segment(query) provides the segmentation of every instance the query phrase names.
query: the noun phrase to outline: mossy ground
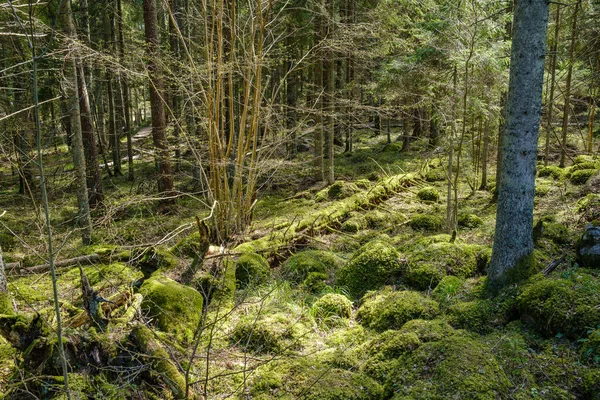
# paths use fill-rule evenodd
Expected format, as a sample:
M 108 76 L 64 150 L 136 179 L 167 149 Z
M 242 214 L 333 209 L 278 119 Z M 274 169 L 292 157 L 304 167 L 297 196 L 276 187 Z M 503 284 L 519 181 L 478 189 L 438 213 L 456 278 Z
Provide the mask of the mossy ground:
M 106 178 L 107 208 L 95 211 L 94 246 L 82 248 L 76 235 L 69 234 L 76 214 L 73 199 L 56 188 L 52 193 L 51 215 L 57 240 L 63 243 L 58 259 L 95 252 L 102 256 L 102 264 L 82 267 L 95 291 L 107 299 L 125 292 L 144 297 L 140 309 L 126 310 L 133 301 L 115 311 L 107 332 L 91 332 L 87 325 L 66 328 L 74 388 L 94 398 L 174 398 L 182 387 L 181 378 L 189 368 L 195 391 L 211 398 L 268 399 L 479 399 L 594 398 L 600 389 L 598 292 L 600 288 L 599 272 L 580 268 L 572 248 L 585 223 L 600 219 L 600 198 L 579 184 L 596 166 L 594 159 L 580 158 L 571 169 L 540 168 L 535 203 L 535 217 L 545 228 L 536 243 L 536 255 L 542 266 L 566 253 L 567 261 L 548 277 L 537 275 L 490 298 L 485 289 L 486 262 L 492 245 L 495 209 L 490 191 L 474 192 L 461 180 L 457 238 L 445 233 L 445 159 L 423 152 L 425 145 L 416 140 L 413 148 L 420 151 L 404 153 L 360 131 L 355 151 L 336 158 L 337 183 L 327 188 L 302 183 L 311 175 L 303 166 L 308 156 L 300 154 L 297 166 L 285 166 L 257 199 L 253 223 L 230 259 L 214 254 L 191 280 L 193 289 L 179 282 L 183 271 L 191 265 L 198 239 L 194 216 L 208 215 L 208 209 L 190 196 L 179 199 L 169 215 L 160 214 L 156 204 L 145 199 L 154 191 L 152 178 L 142 175 L 153 168 L 147 161 L 137 164 L 140 180 L 133 185 L 124 177 Z M 16 195 L 14 183 L 3 192 L 4 222 L 16 235 L 4 233 L 0 239 L 6 261 L 34 265 L 44 263 L 45 246 L 41 240 L 40 223 L 27 198 Z M 37 311 L 51 326 L 55 326 L 48 275 L 10 276 L 9 289 L 18 317 L 0 318 L 1 331 L 25 330 Z M 58 271 L 62 317 L 69 322 L 81 314 L 83 304 L 77 267 Z M 0 391 L 18 386 L 18 367 L 36 365 L 9 342 L 0 342 Z M 26 378 L 45 376 L 42 384 L 31 387 L 39 397 L 57 397 L 62 380 L 33 369 Z M 176 178 L 177 185 L 189 185 L 189 171 L 182 171 Z M 141 331 L 151 340 L 138 344 L 131 333 Z M 103 365 L 95 366 L 92 355 L 97 351 Z M 66 149 L 61 149 L 55 159 L 66 158 Z M 47 350 L 40 341 L 35 349 Z

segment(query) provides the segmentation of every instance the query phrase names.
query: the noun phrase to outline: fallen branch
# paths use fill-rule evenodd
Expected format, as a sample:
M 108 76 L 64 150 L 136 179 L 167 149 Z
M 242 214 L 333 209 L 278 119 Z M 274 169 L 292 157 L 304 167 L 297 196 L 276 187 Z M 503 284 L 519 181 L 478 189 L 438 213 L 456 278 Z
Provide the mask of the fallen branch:
M 58 261 L 54 264 L 55 268 L 62 268 L 71 266 L 76 265 L 94 264 L 100 261 L 100 256 L 94 253 L 93 254 L 76 257 L 64 260 Z M 43 264 L 35 266 L 29 267 L 25 267 L 17 269 L 20 265 L 19 263 L 9 263 L 7 268 L 11 273 L 18 272 L 22 274 L 26 274 L 39 273 L 49 271 L 50 267 L 48 264 Z
M 560 258 L 555 260 L 546 266 L 542 272 L 545 276 L 547 276 L 566 260 L 566 254 L 565 254 Z

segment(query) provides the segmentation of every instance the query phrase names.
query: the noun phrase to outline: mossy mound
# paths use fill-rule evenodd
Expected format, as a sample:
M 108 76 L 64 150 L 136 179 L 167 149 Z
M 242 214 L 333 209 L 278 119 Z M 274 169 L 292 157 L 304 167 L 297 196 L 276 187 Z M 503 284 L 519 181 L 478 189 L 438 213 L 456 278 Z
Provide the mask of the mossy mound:
M 439 314 L 439 304 L 435 301 L 424 296 L 418 292 L 410 291 L 393 291 L 389 287 L 379 292 L 372 292 L 365 296 L 362 306 L 358 309 L 357 318 L 363 326 L 379 331 L 383 331 L 389 329 L 399 329 L 407 322 L 414 319 L 431 319 Z
M 309 273 L 318 273 L 329 274 L 338 269 L 342 262 L 340 258 L 331 252 L 320 250 L 304 250 L 293 255 L 286 260 L 282 267 L 282 275 L 287 279 L 296 283 L 300 283 L 306 279 Z
M 420 346 L 421 342 L 416 334 L 400 332 L 396 330 L 388 330 L 379 335 L 375 338 L 367 342 L 362 346 L 365 350 L 367 358 L 362 370 L 370 376 L 378 381 L 383 383 L 392 370 L 395 366 L 395 359 L 406 353 L 414 350 Z
M 367 226 L 367 221 L 363 214 L 357 214 L 352 216 L 341 224 L 341 231 L 349 233 L 356 233 L 366 228 Z
M 259 369 L 249 386 L 251 398 L 257 400 L 279 399 L 284 400 L 300 399 L 311 400 L 383 400 L 383 388 L 375 381 L 364 374 L 331 367 L 312 358 L 304 357 L 290 360 L 275 361 Z
M 175 334 L 177 338 L 187 341 L 192 340 L 195 331 L 202 316 L 203 300 L 203 296 L 193 288 L 181 284 L 171 279 L 161 275 L 155 275 L 144 282 L 139 291 L 144 297 L 142 304 L 142 310 L 147 316 L 152 319 L 155 325 L 162 331 Z
M 600 365 L 600 327 L 590 333 L 588 337 L 583 340 L 583 345 L 581 349 L 581 354 L 584 359 L 589 361 L 594 364 Z
M 460 214 L 458 220 L 458 225 L 463 228 L 468 229 L 475 229 L 483 225 L 483 220 L 478 216 L 474 214 Z
M 415 214 L 409 222 L 409 226 L 415 230 L 432 231 L 437 231 L 442 229 L 444 225 L 444 222 L 442 218 L 438 216 L 429 214 Z
M 255 253 L 244 253 L 237 260 L 235 273 L 238 286 L 243 288 L 251 284 L 254 285 L 259 285 L 268 281 L 271 275 L 270 267 L 268 261 L 260 255 Z
M 456 331 L 446 321 L 439 319 L 428 320 L 420 319 L 414 319 L 407 322 L 400 328 L 399 332 L 404 333 L 411 333 L 416 335 L 421 342 L 426 342 L 437 341 L 454 334 Z
M 464 285 L 464 283 L 460 278 L 453 276 L 448 275 L 443 277 L 435 288 L 432 293 L 433 298 L 442 304 L 447 304 L 452 303 L 454 299 L 458 296 L 461 290 Z
M 400 215 L 394 213 L 386 212 L 377 209 L 367 212 L 364 216 L 368 228 L 375 229 L 380 228 L 386 228 L 390 226 L 399 219 Z
M 317 272 L 310 272 L 307 276 L 302 283 L 300 287 L 304 290 L 310 293 L 316 293 L 323 292 L 328 287 L 329 275 L 325 273 Z
M 418 246 L 409 257 L 409 262 L 404 277 L 404 281 L 410 286 L 420 290 L 424 290 L 430 288 L 435 288 L 444 276 L 449 275 L 465 278 L 472 276 L 478 271 L 482 271 L 488 260 L 489 256 L 489 248 L 484 246 L 463 244 L 444 242 L 437 242 L 424 247 Z
M 501 313 L 496 313 L 497 310 L 493 307 L 492 300 L 474 300 L 476 301 L 459 302 L 450 306 L 446 311 L 450 324 L 456 328 L 461 328 L 480 333 L 487 333 L 500 323 Z
M 195 257 L 200 250 L 201 244 L 200 236 L 199 232 L 194 232 L 184 238 L 178 242 L 171 248 L 171 252 L 181 257 Z
M 417 196 L 420 200 L 425 201 L 435 202 L 439 201 L 440 196 L 439 192 L 436 188 L 432 187 L 425 187 L 421 189 L 417 192 Z
M 576 209 L 578 213 L 582 214 L 582 217 L 587 221 L 592 221 L 600 219 L 600 195 L 591 193 L 578 200 L 576 204 Z
M 553 336 L 560 333 L 572 338 L 577 338 L 586 331 L 587 327 L 597 327 L 600 323 L 600 283 L 599 279 L 586 273 L 578 271 L 573 271 L 566 277 L 559 276 L 545 277 L 541 275 L 537 275 L 531 278 L 517 299 L 517 306 L 522 320 L 546 336 Z
M 425 180 L 428 182 L 436 182 L 443 181 L 447 180 L 447 176 L 445 172 L 442 168 L 434 168 L 436 169 L 431 169 L 426 173 Z
M 538 177 L 551 177 L 556 180 L 558 180 L 562 178 L 565 174 L 565 170 L 557 166 L 546 166 L 539 169 L 538 170 Z
M 596 161 L 596 160 L 593 156 L 582 154 L 577 156 L 573 159 L 573 165 L 576 165 L 584 163 L 592 163 Z
M 315 196 L 315 201 L 336 200 L 347 198 L 360 191 L 357 185 L 351 182 L 337 181 L 328 187 L 318 192 Z
M 341 320 L 350 318 L 352 313 L 352 302 L 345 296 L 340 294 L 330 293 L 318 299 L 313 305 L 311 309 L 312 315 L 320 322 L 328 326 L 333 326 L 338 324 Z
M 402 265 L 400 261 L 400 254 L 394 247 L 383 241 L 376 240 L 367 243 L 357 250 L 349 262 L 339 271 L 338 278 L 338 284 L 347 288 L 353 297 L 358 298 L 362 296 L 366 291 L 376 289 L 382 286 L 399 275 Z
M 567 244 L 571 242 L 571 238 L 570 233 L 567 227 L 561 223 L 553 222 L 540 221 L 541 227 L 540 237 L 544 237 L 549 239 L 557 244 Z
M 582 170 L 597 169 L 598 167 L 598 163 L 593 161 L 588 161 L 584 162 L 578 163 L 576 165 L 575 163 L 568 169 L 571 174 L 576 171 Z
M 510 383 L 502 368 L 498 364 L 493 355 L 478 341 L 467 336 L 454 335 L 435 342 L 425 343 L 413 352 L 399 358 L 396 363 L 396 367 L 386 381 L 386 394 L 395 400 L 406 399 L 492 399 L 501 398 L 509 389 Z
M 281 313 L 263 314 L 257 317 L 252 315 L 245 317 L 238 322 L 231 333 L 230 342 L 234 345 L 256 353 L 282 354 L 299 348 L 299 338 L 302 329 L 300 322 L 291 320 L 288 315 Z
M 583 170 L 578 170 L 571 173 L 570 178 L 570 182 L 576 185 L 581 185 L 585 184 L 590 177 L 596 173 L 597 169 L 581 169 Z
M 147 279 L 150 276 L 156 271 L 160 269 L 165 271 L 174 268 L 178 265 L 178 259 L 169 251 L 161 247 L 153 247 L 144 252 L 137 266 L 142 272 Z

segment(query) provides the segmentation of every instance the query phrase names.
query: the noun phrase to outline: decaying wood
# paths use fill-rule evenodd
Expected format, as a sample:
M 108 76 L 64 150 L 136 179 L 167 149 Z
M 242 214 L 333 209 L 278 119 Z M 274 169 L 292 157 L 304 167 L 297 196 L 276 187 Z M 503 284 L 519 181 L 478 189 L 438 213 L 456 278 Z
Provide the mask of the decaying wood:
M 543 271 L 542 271 L 545 276 L 547 276 L 566 260 L 566 255 L 565 253 L 562 257 L 553 261 L 545 267 Z
M 55 268 L 62 268 L 80 264 L 84 265 L 88 264 L 92 264 L 96 263 L 100 261 L 100 256 L 94 253 L 89 255 L 80 256 L 55 262 L 54 264 Z M 13 273 L 17 272 L 21 274 L 25 274 L 40 273 L 44 272 L 49 271 L 50 267 L 48 264 L 43 264 L 30 267 L 19 268 L 20 264 L 18 263 L 11 263 L 7 264 L 9 272 Z
M 108 298 L 109 302 L 105 302 L 101 304 L 101 315 L 106 316 L 111 315 L 114 311 L 122 306 L 130 304 L 132 297 L 132 292 L 128 289 L 124 291 L 117 293 L 112 296 Z M 81 326 L 88 322 L 90 319 L 87 311 L 82 311 L 82 312 L 70 319 L 65 325 L 70 328 L 76 328 Z

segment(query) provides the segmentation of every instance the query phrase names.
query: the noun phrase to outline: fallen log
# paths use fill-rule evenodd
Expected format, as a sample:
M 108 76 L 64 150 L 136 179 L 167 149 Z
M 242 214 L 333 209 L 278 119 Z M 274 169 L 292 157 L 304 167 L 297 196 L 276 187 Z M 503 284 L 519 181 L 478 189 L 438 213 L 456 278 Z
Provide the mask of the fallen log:
M 94 253 L 89 255 L 80 256 L 55 262 L 54 265 L 55 268 L 61 268 L 68 267 L 76 265 L 81 265 L 92 264 L 96 263 L 100 261 L 100 256 Z M 13 264 L 18 264 L 12 270 L 9 263 L 8 269 L 11 274 L 17 272 L 23 274 L 42 273 L 50 270 L 49 264 L 43 264 L 30 267 L 17 268 L 21 265 L 18 263 L 10 263 Z

